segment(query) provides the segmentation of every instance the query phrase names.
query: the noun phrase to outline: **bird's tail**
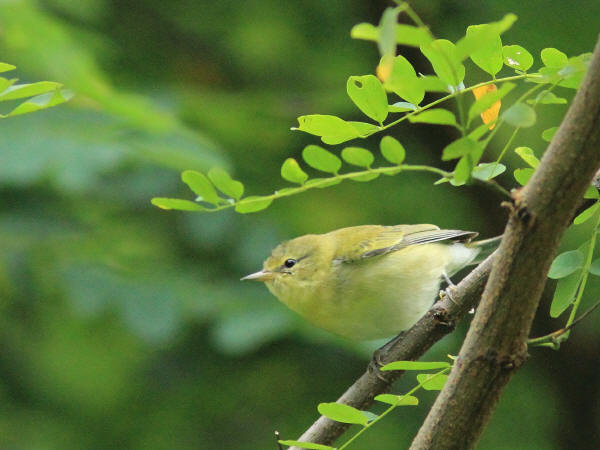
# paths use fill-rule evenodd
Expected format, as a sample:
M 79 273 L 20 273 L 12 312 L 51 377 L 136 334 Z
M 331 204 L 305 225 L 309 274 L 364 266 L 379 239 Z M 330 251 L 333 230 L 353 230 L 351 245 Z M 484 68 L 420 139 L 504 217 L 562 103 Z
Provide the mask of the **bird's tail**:
M 469 264 L 472 265 L 476 265 L 482 262 L 497 249 L 501 241 L 502 235 L 496 237 L 477 241 L 466 244 L 467 247 L 475 248 L 479 249 L 479 253 L 477 255 Z

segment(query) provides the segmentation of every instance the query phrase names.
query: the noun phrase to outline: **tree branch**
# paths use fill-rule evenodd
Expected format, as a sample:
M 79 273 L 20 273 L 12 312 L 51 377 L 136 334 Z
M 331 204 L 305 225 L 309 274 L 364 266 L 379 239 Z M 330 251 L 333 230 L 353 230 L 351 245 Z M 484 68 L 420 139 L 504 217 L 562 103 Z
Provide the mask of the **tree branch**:
M 559 129 L 545 153 L 540 165 L 525 188 L 514 193 L 509 220 L 480 304 L 457 360 L 448 380 L 412 444 L 411 449 L 464 449 L 474 447 L 489 419 L 503 389 L 517 369 L 523 364 L 527 356 L 527 338 L 546 280 L 547 273 L 563 233 L 579 202 L 600 164 L 600 40 L 596 46 L 587 75 Z
M 382 364 L 398 360 L 417 360 L 435 343 L 454 329 L 454 324 L 476 305 L 483 291 L 484 286 L 491 269 L 493 254 L 458 283 L 453 291 L 453 301 L 445 296 L 437 302 L 433 306 L 417 323 L 403 334 L 403 339 L 395 343 L 383 357 Z M 405 372 L 395 371 L 375 372 L 368 369 L 337 401 L 360 409 L 364 409 L 371 405 L 375 396 L 388 391 L 392 384 Z M 349 425 L 334 421 L 322 416 L 298 438 L 299 441 L 326 444 L 331 444 L 347 429 Z M 288 450 L 300 450 L 297 446 Z

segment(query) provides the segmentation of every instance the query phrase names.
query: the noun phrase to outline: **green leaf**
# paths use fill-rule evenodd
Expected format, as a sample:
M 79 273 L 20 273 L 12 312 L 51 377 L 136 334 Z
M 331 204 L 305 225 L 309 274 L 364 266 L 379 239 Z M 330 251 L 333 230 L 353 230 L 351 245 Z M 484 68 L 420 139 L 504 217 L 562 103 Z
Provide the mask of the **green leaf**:
M 470 179 L 472 171 L 474 168 L 473 158 L 469 155 L 467 155 L 460 158 L 457 164 L 453 173 L 453 177 L 450 181 L 451 184 L 455 186 L 459 186 L 463 185 Z
M 335 448 L 327 445 L 299 441 L 293 440 L 279 440 L 278 443 L 289 446 L 294 446 L 305 449 L 312 450 L 336 450 Z
M 466 136 L 452 142 L 444 148 L 442 155 L 442 160 L 446 161 L 459 158 L 466 155 L 470 154 L 478 150 L 479 144 L 468 136 Z
M 473 119 L 477 117 L 482 113 L 487 110 L 495 103 L 500 100 L 512 90 L 516 85 L 512 83 L 507 82 L 502 85 L 500 89 L 493 91 L 487 93 L 480 98 L 472 104 L 469 110 L 468 117 L 469 122 Z
M 382 84 L 377 77 L 369 74 L 364 76 L 350 76 L 347 82 L 347 91 L 348 95 L 358 108 L 366 115 L 380 124 L 387 118 L 388 110 L 387 96 Z
M 536 115 L 534 110 L 529 106 L 523 103 L 519 102 L 514 104 L 503 113 L 502 117 L 506 123 L 518 127 L 526 128 L 534 125 L 536 121 Z
M 503 65 L 503 55 L 502 42 L 499 33 L 490 24 L 484 24 L 480 25 L 472 25 L 467 28 L 466 36 L 477 40 L 477 47 L 470 55 L 471 60 L 479 67 L 486 72 L 493 76 L 500 71 Z
M 393 164 L 400 165 L 402 164 L 405 158 L 405 150 L 401 143 L 394 138 L 390 136 L 384 136 L 381 140 L 380 145 L 380 149 L 383 156 L 386 160 Z
M 329 403 L 320 403 L 318 406 L 318 412 L 323 415 L 337 422 L 354 424 L 367 425 L 368 421 L 367 417 L 359 410 L 348 405 L 333 402 Z
M 380 20 L 378 37 L 377 42 L 378 48 L 382 56 L 391 55 L 395 54 L 396 47 L 395 36 L 395 29 L 397 22 L 397 18 L 398 12 L 396 8 L 388 7 L 384 11 Z
M 305 147 L 302 154 L 304 161 L 312 168 L 328 173 L 337 174 L 342 165 L 342 161 L 337 156 L 321 147 L 314 145 L 310 145 Z
M 368 422 L 371 422 L 375 420 L 379 417 L 378 415 L 373 413 L 369 411 L 364 411 L 364 410 L 360 412 L 367 418 Z
M 272 198 L 265 197 L 259 196 L 249 196 L 240 200 L 235 206 L 235 211 L 239 213 L 250 213 L 260 211 L 266 209 L 272 203 Z
M 535 99 L 531 99 L 527 100 L 527 103 L 532 104 L 567 104 L 567 99 L 556 96 L 553 92 L 547 90 L 543 90 L 537 95 Z
M 413 116 L 409 116 L 408 120 L 412 123 L 423 123 L 444 125 L 448 125 L 457 126 L 456 116 L 451 112 L 447 110 L 440 108 L 433 108 L 425 111 L 419 114 Z
M 308 180 L 305 184 L 305 186 L 311 186 L 318 185 L 315 187 L 320 188 L 324 188 L 332 186 L 341 183 L 342 179 L 334 177 L 330 177 L 332 178 L 315 178 Z
M 472 177 L 481 180 L 486 181 L 494 178 L 505 172 L 506 168 L 503 164 L 494 162 L 492 163 L 481 163 L 476 166 L 472 171 Z
M 515 153 L 521 157 L 528 165 L 535 169 L 539 166 L 540 162 L 538 158 L 535 155 L 532 149 L 524 146 L 521 146 L 514 149 Z
M 592 262 L 589 268 L 589 273 L 596 276 L 600 276 L 600 257 Z
M 232 179 L 228 173 L 224 169 L 218 168 L 211 168 L 208 173 L 208 177 L 213 184 L 222 192 L 226 195 L 237 200 L 241 198 L 244 192 L 244 185 L 240 182 Z
M 600 197 L 600 194 L 595 186 L 591 185 L 589 185 L 584 195 L 585 200 L 586 199 L 596 199 Z
M 367 173 L 357 176 L 350 178 L 352 181 L 363 182 L 367 182 L 377 178 L 380 174 L 376 172 L 371 172 L 373 173 Z
M 9 117 L 34 112 L 55 106 L 63 103 L 71 99 L 74 95 L 71 91 L 58 89 L 52 92 L 33 97 L 20 104 L 7 115 L 2 117 Z
M 16 66 L 9 64 L 0 62 L 0 73 L 8 71 L 12 71 L 12 70 L 16 69 Z
M 355 138 L 360 136 L 360 132 L 350 123 L 338 117 L 329 115 L 306 115 L 298 117 L 299 126 L 296 128 L 292 128 L 292 130 L 300 130 L 315 135 L 320 136 L 323 142 L 332 145 L 338 144 Z
M 453 88 L 457 86 L 463 81 L 465 74 L 465 67 L 461 64 L 460 60 L 457 56 L 456 47 L 452 42 L 442 39 L 438 39 L 428 44 L 420 46 L 421 51 L 431 63 L 434 70 L 438 77 Z
M 15 78 L 11 79 L 7 79 L 3 77 L 0 77 L 0 92 L 4 91 L 5 90 L 9 87 L 13 85 L 19 79 Z
M 502 51 L 504 62 L 508 67 L 525 72 L 533 65 L 533 57 L 526 49 L 521 46 L 517 45 L 507 45 L 502 48 Z
M 198 197 L 197 201 L 204 201 L 215 205 L 223 201 L 218 195 L 212 184 L 206 176 L 199 172 L 190 170 L 186 170 L 181 175 L 182 180 Z
M 550 309 L 550 315 L 553 319 L 559 317 L 571 304 L 574 301 L 581 278 L 581 271 L 576 271 L 558 281 Z
M 491 47 L 494 38 L 500 35 L 511 27 L 517 18 L 514 14 L 507 14 L 499 21 L 490 23 L 475 29 L 458 41 L 456 47 L 457 48 L 456 53 L 460 61 L 464 60 L 473 54 Z
M 411 361 L 394 361 L 383 366 L 380 370 L 386 371 L 387 370 L 400 370 L 411 371 L 415 370 L 417 371 L 426 370 L 441 369 L 446 368 L 451 366 L 448 362 L 433 362 Z
M 417 76 L 413 67 L 409 61 L 400 54 L 393 59 L 392 71 L 384 86 L 386 89 L 390 90 L 400 97 L 413 104 L 418 105 L 423 100 L 425 93 L 424 85 Z
M 293 183 L 302 184 L 308 179 L 308 175 L 302 170 L 296 160 L 292 158 L 287 158 L 284 162 L 281 168 L 281 175 L 284 179 Z
M 449 90 L 447 84 L 442 81 L 439 77 L 431 75 L 420 75 L 419 80 L 421 84 L 426 92 L 436 92 L 447 93 Z
M 417 47 L 426 44 L 432 40 L 427 29 L 404 24 L 396 24 L 396 43 L 402 45 Z M 354 26 L 351 31 L 351 38 L 358 39 L 373 41 L 378 41 L 380 36 L 380 28 L 368 23 L 361 23 Z
M 344 160 L 348 163 L 356 166 L 363 167 L 370 167 L 374 161 L 374 157 L 372 153 L 365 149 L 357 147 L 347 147 L 342 150 L 341 155 Z
M 29 84 L 24 84 L 12 85 L 0 93 L 0 101 L 11 100 L 28 97 L 31 97 L 47 93 L 58 89 L 62 86 L 60 83 L 47 81 L 38 82 Z
M 518 183 L 522 185 L 523 186 L 525 186 L 533 174 L 535 169 L 531 168 L 519 168 L 514 171 L 514 177 Z
M 582 252 L 578 250 L 573 250 L 562 253 L 555 258 L 548 272 L 548 278 L 555 279 L 560 279 L 569 275 L 582 267 L 584 262 L 584 256 Z
M 406 102 L 397 102 L 393 104 L 388 106 L 388 107 L 389 112 L 400 112 L 415 111 L 418 107 L 412 103 Z
M 568 58 L 566 54 L 554 48 L 546 48 L 541 51 L 541 58 L 543 63 L 546 67 L 555 68 L 562 68 L 568 64 Z
M 552 127 L 543 131 L 541 135 L 542 139 L 547 142 L 550 142 L 558 129 L 558 127 Z
M 577 89 L 580 85 L 586 73 L 590 63 L 591 57 L 591 53 L 586 53 L 578 56 L 569 58 L 567 65 L 558 71 L 558 76 L 562 77 L 562 79 L 558 84 L 559 86 L 573 89 Z
M 573 221 L 575 225 L 581 224 L 585 222 L 591 218 L 596 212 L 600 206 L 600 202 L 596 202 L 591 206 L 586 209 L 578 215 L 577 215 Z
M 384 403 L 396 406 L 415 406 L 419 404 L 418 398 L 411 395 L 405 395 L 383 394 L 375 396 L 374 400 Z
M 447 380 L 448 376 L 444 374 L 439 375 L 433 374 L 417 374 L 417 380 L 420 384 L 425 390 L 441 390 L 445 384 Z
M 191 201 L 181 199 L 167 198 L 161 198 L 157 197 L 152 199 L 151 202 L 154 205 L 162 209 L 169 210 L 196 211 L 206 211 L 207 209 L 201 205 Z

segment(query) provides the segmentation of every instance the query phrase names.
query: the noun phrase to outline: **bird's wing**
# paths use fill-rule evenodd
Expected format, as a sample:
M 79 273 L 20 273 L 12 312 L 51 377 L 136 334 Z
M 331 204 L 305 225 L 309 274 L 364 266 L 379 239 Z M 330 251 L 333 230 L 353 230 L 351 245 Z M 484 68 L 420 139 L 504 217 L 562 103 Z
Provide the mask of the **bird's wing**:
M 338 258 L 339 261 L 348 262 L 356 262 L 394 252 L 413 245 L 417 245 L 449 240 L 469 241 L 479 233 L 459 230 L 442 230 L 434 225 L 424 224 L 422 225 L 401 225 L 386 227 L 380 227 L 375 234 L 367 239 L 363 240 L 351 254 Z

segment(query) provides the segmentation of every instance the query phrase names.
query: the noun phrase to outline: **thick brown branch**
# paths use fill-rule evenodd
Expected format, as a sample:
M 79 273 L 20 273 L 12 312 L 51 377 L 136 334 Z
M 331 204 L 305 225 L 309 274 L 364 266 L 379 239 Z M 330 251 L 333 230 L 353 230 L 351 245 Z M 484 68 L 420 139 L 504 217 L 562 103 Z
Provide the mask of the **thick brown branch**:
M 565 118 L 529 184 L 521 191 L 514 193 L 509 221 L 481 302 L 449 379 L 412 444 L 411 449 L 462 449 L 474 447 L 490 417 L 504 386 L 527 357 L 527 339 L 545 282 L 548 269 L 557 249 L 558 243 L 587 187 L 600 166 L 600 41 L 596 46 L 588 73 Z
M 492 265 L 492 255 L 475 269 L 458 284 L 453 292 L 453 301 L 445 297 L 434 304 L 425 316 L 403 335 L 403 339 L 387 352 L 382 362 L 386 363 L 398 360 L 415 360 L 422 356 L 432 345 L 453 330 L 455 324 L 470 309 L 475 306 L 480 297 Z M 361 409 L 365 409 L 372 403 L 375 396 L 388 391 L 392 383 L 401 376 L 403 372 L 381 372 L 375 373 L 368 369 L 337 401 Z M 322 416 L 297 440 L 325 444 L 332 444 L 349 426 Z M 289 449 L 294 449 L 298 450 L 297 446 Z

